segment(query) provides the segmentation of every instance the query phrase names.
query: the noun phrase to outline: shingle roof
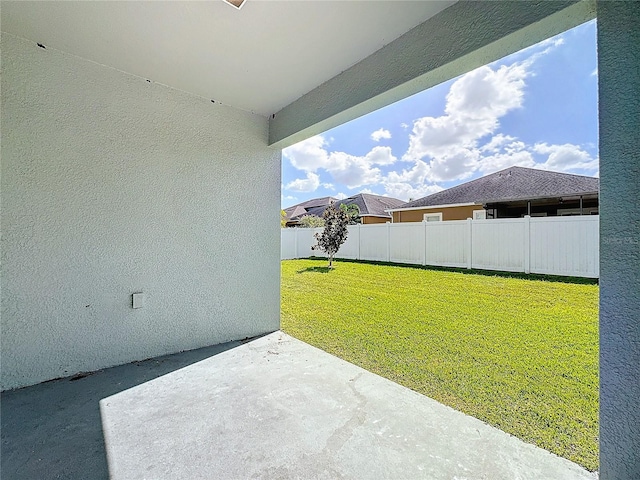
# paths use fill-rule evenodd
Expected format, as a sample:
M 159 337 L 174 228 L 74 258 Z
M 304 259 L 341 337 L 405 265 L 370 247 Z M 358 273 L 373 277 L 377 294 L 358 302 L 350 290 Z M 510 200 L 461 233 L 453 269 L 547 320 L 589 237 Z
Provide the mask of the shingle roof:
M 470 203 L 491 203 L 503 201 L 525 200 L 540 198 L 549 198 L 597 193 L 599 189 L 599 178 L 541 170 L 515 166 L 503 170 L 401 205 L 400 209 L 428 206 Z
M 306 208 L 329 205 L 332 201 L 336 201 L 339 199 L 330 196 L 322 197 L 308 200 L 297 205 Z
M 356 204 L 360 211 L 360 215 L 370 215 L 391 218 L 391 217 L 385 210 L 398 207 L 404 203 L 403 201 L 395 198 L 382 196 L 378 195 L 361 193 L 337 202 L 338 205 L 345 204 L 345 205 Z
M 345 199 L 341 200 L 331 197 L 325 197 L 309 200 L 285 209 L 288 221 L 296 221 L 306 215 L 315 215 L 320 217 L 332 200 L 338 205 L 343 205 L 356 204 L 360 211 L 360 215 L 370 215 L 391 218 L 385 210 L 398 207 L 404 203 L 403 201 L 395 198 L 361 193 Z
M 313 211 L 321 208 L 321 212 L 333 201 L 337 201 L 337 199 L 329 196 L 330 197 L 324 197 L 312 199 L 292 206 L 285 209 L 284 210 L 286 214 L 287 221 L 295 221 L 308 214 L 315 214 Z

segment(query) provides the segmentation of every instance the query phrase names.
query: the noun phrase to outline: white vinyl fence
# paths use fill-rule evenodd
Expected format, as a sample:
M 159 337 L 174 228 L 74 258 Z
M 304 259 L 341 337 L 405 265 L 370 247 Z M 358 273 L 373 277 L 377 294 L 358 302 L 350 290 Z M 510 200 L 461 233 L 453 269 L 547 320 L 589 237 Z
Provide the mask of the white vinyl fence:
M 599 274 L 599 216 L 582 216 L 476 220 L 383 224 L 350 226 L 347 240 L 338 251 L 337 258 L 476 269 L 597 278 Z M 323 229 L 282 228 L 281 243 L 281 259 L 306 258 L 312 256 L 323 256 L 321 252 L 310 250 L 315 243 L 314 234 Z

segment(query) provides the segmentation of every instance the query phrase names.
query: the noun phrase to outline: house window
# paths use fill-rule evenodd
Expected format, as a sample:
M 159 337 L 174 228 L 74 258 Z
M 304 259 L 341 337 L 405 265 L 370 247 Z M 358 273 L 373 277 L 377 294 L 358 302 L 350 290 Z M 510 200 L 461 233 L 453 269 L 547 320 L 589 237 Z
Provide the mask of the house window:
M 431 213 L 427 214 L 424 214 L 423 221 L 425 222 L 442 221 L 442 213 Z
M 473 219 L 476 220 L 486 219 L 487 218 L 487 214 L 486 210 L 482 209 L 483 210 L 474 210 L 473 213 Z

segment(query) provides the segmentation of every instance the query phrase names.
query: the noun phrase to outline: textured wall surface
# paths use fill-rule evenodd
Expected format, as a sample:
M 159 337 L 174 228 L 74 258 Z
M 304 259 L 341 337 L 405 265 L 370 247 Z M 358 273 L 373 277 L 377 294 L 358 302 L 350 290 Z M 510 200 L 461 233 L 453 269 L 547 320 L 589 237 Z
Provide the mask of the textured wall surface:
M 640 2 L 598 2 L 599 139 L 600 159 L 600 214 L 601 218 L 600 249 L 600 475 L 601 480 L 640 478 L 640 138 L 639 134 L 640 106 Z
M 254 335 L 279 329 L 279 229 L 280 151 L 267 146 L 268 120 L 162 86 L 8 35 L 2 36 L 2 389 L 19 387 L 53 378 Z M 147 297 L 142 309 L 131 309 L 131 293 L 142 291 Z

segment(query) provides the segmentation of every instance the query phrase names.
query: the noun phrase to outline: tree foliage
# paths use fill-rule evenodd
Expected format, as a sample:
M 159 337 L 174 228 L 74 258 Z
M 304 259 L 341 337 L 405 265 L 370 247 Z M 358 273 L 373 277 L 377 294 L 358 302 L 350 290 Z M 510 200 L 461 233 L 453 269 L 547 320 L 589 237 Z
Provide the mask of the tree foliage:
M 323 218 L 313 215 L 306 215 L 300 218 L 300 226 L 303 228 L 314 228 L 321 227 L 325 226 L 325 221 Z
M 328 255 L 329 261 L 329 268 L 333 268 L 333 259 L 342 244 L 346 241 L 348 233 L 347 226 L 349 222 L 348 216 L 345 210 L 337 208 L 333 202 L 332 202 L 323 213 L 324 224 L 325 223 L 323 232 L 314 234 L 317 241 L 316 245 L 312 246 L 312 250 L 319 250 L 324 252 Z
M 360 210 L 357 204 L 341 204 L 340 209 L 344 211 L 347 215 L 348 219 L 348 225 L 354 225 L 361 223 L 360 214 Z
M 285 211 L 283 210 L 281 210 L 281 228 L 285 228 L 286 226 L 287 220 L 287 216 Z

